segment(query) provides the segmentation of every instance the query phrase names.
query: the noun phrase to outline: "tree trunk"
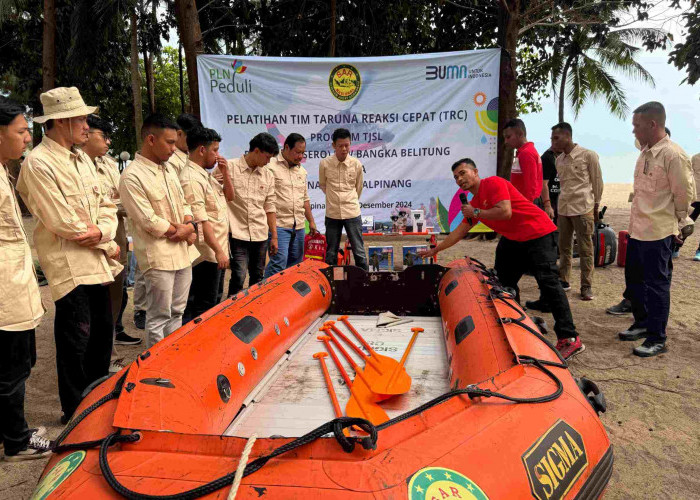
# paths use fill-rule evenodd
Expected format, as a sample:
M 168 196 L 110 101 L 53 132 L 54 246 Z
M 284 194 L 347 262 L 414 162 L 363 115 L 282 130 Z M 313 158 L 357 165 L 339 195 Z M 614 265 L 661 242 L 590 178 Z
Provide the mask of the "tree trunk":
M 336 15 L 337 17 L 336 8 L 336 0 L 330 0 L 330 15 L 331 19 L 330 32 L 330 40 L 329 57 L 335 57 L 336 51 Z
M 187 69 L 190 103 L 192 112 L 195 116 L 200 117 L 200 109 L 198 89 L 197 60 L 197 55 L 203 53 L 203 43 L 197 8 L 196 4 L 196 0 L 175 0 L 175 11 L 180 39 L 184 49 Z
M 139 64 L 138 35 L 138 24 L 136 12 L 132 11 L 130 15 L 130 48 L 131 82 L 133 101 L 134 125 L 135 129 L 137 149 L 140 149 L 142 143 L 141 136 L 141 129 L 143 122 L 142 112 L 141 78 Z
M 565 95 L 565 90 L 568 74 L 569 69 L 572 62 L 573 56 L 569 55 L 562 71 L 559 94 L 559 123 L 564 122 Z
M 155 88 L 153 66 L 153 54 L 148 52 L 145 43 L 142 43 L 142 52 L 144 63 L 147 96 L 148 102 L 148 111 L 150 115 L 156 112 L 155 101 Z
M 185 113 L 185 107 L 184 84 L 183 74 L 182 55 L 182 45 L 180 42 L 178 45 L 178 64 L 179 82 L 179 86 L 181 109 L 181 113 Z
M 43 80 L 42 91 L 45 92 L 55 87 L 56 67 L 56 49 L 55 45 L 56 31 L 56 15 L 55 0 L 44 0 L 43 39 L 42 64 L 42 72 Z
M 500 69 L 499 88 L 499 99 L 497 165 L 497 175 L 509 179 L 513 160 L 513 150 L 505 145 L 502 132 L 504 124 L 517 115 L 516 103 L 517 95 L 517 81 L 516 77 L 518 32 L 520 19 L 520 0 L 501 0 L 500 4 L 498 23 L 498 43 L 502 49 Z

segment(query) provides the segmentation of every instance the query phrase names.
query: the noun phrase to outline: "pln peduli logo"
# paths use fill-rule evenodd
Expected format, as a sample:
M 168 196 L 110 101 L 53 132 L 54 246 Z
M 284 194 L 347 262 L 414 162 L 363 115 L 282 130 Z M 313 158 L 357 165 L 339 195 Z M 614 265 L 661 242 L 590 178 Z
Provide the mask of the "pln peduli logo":
M 220 93 L 235 94 L 250 93 L 254 90 L 252 83 L 249 79 L 241 77 L 237 79 L 236 76 L 245 73 L 248 68 L 239 60 L 235 59 L 229 66 L 222 68 L 209 68 L 210 84 L 210 93 L 217 91 Z
M 342 64 L 333 68 L 330 73 L 328 85 L 332 95 L 337 99 L 343 101 L 347 101 L 351 100 L 357 96 L 361 88 L 361 76 L 359 70 L 355 67 L 349 64 Z

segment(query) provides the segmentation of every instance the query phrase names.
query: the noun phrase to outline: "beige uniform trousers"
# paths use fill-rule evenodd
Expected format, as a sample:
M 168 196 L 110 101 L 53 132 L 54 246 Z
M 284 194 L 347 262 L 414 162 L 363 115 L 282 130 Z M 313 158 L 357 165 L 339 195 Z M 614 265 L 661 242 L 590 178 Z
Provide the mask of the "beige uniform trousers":
M 147 298 L 146 320 L 147 348 L 151 347 L 182 326 L 182 317 L 185 310 L 192 278 L 192 267 L 187 267 L 178 271 L 151 269 L 142 274 L 145 278 Z
M 560 261 L 559 268 L 560 278 L 562 281 L 569 282 L 571 269 L 574 232 L 576 237 L 580 259 L 581 277 L 581 289 L 592 287 L 592 282 L 594 267 L 594 250 L 592 237 L 594 232 L 594 220 L 593 211 L 586 214 L 574 216 L 563 216 L 559 213 L 558 220 Z

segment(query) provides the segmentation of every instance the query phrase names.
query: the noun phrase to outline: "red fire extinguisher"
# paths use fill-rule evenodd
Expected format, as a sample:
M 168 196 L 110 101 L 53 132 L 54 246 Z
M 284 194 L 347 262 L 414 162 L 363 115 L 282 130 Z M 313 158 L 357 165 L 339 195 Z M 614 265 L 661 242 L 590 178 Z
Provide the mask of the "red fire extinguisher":
M 624 268 L 626 261 L 626 253 L 628 245 L 629 235 L 628 231 L 623 230 L 618 232 L 618 246 L 617 265 Z

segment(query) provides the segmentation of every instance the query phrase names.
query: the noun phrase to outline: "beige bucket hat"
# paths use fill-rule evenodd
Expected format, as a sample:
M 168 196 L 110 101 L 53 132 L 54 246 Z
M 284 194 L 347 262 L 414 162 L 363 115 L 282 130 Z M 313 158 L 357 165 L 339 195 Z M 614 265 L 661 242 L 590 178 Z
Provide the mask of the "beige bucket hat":
M 86 105 L 76 87 L 59 87 L 40 94 L 40 100 L 43 106 L 44 116 L 34 117 L 33 121 L 37 123 L 42 124 L 49 120 L 85 116 L 97 112 L 98 107 Z

